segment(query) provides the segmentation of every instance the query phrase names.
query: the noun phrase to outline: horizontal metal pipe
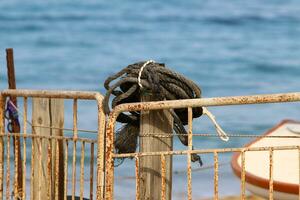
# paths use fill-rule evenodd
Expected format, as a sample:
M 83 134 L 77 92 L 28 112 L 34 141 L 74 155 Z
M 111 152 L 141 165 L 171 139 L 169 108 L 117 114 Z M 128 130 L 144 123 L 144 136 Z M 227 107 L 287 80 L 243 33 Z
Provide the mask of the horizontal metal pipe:
M 268 151 L 272 148 L 274 150 L 294 150 L 299 148 L 300 146 L 294 146 L 286 146 L 266 147 L 256 147 L 246 148 L 248 147 L 242 148 L 234 148 L 214 149 L 209 149 L 193 150 L 173 151 L 150 152 L 139 152 L 135 153 L 117 154 L 113 154 L 113 157 L 116 158 L 135 157 L 138 156 L 140 157 L 143 156 L 151 156 L 170 155 L 182 155 L 190 153 L 193 154 L 193 153 L 198 154 L 217 153 L 233 152 L 248 151 Z
M 11 136 L 15 137 L 32 138 L 37 138 L 50 139 L 63 140 L 76 141 L 90 143 L 96 143 L 97 141 L 97 139 L 80 138 L 78 138 L 74 139 L 74 137 L 60 136 L 50 136 L 42 135 L 26 134 L 21 134 L 21 135 L 18 133 L 5 133 L 7 134 L 2 133 L 1 135 L 0 133 L 0 137 L 11 137 Z
M 173 109 L 190 107 L 213 106 L 237 105 L 252 104 L 272 103 L 289 102 L 293 102 L 300 101 L 300 92 L 295 92 L 291 93 L 267 94 L 260 95 L 240 96 L 220 97 L 210 98 L 188 99 L 179 100 L 159 101 L 152 102 L 134 103 L 121 104 L 121 105 L 116 106 L 113 111 L 115 115 L 121 112 L 128 111 L 149 110 L 168 109 L 173 108 Z
M 98 92 L 75 91 L 67 91 L 47 90 L 36 90 L 18 89 L 14 90 L 6 89 L 8 90 L 3 90 L 1 91 L 1 95 L 7 96 L 24 97 L 31 97 L 50 98 L 56 98 L 75 99 L 73 98 L 90 100 L 96 99 L 96 95 L 97 97 L 101 96 L 103 98 Z

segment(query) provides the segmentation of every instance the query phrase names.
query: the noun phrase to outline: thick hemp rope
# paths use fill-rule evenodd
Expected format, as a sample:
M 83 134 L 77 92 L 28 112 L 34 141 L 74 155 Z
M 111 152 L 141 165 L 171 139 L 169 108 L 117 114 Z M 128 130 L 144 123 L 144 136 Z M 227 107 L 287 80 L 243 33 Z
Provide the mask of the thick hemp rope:
M 111 106 L 113 108 L 119 104 L 126 103 L 140 102 L 141 94 L 146 91 L 155 96 L 157 100 L 173 100 L 184 99 L 201 98 L 201 90 L 195 83 L 181 75 L 167 68 L 164 64 L 155 62 L 151 60 L 146 62 L 141 62 L 129 65 L 119 72 L 107 78 L 104 85 L 107 91 L 104 100 L 104 109 L 106 114 L 109 114 L 110 110 L 109 103 L 110 97 L 113 95 Z M 117 121 L 125 124 L 122 128 L 117 131 L 114 144 L 117 153 L 132 153 L 136 151 L 139 132 L 140 112 L 137 111 L 131 112 L 122 113 L 118 116 Z M 188 134 L 184 127 L 188 122 L 187 108 L 182 109 L 171 109 L 171 113 L 174 119 L 174 124 L 173 128 L 176 134 Z M 194 118 L 200 117 L 203 111 L 201 107 L 192 108 Z M 179 139 L 184 145 L 188 146 L 188 140 L 186 135 L 178 135 Z M 198 161 L 202 165 L 201 157 L 193 153 L 192 160 L 194 162 Z

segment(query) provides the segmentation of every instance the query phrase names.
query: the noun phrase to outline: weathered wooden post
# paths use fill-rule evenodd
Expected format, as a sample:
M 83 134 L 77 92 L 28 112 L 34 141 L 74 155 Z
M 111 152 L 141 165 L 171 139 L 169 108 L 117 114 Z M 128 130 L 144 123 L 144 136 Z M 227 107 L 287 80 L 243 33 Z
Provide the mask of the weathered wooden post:
M 45 139 L 33 138 L 34 150 L 33 154 L 34 166 L 32 166 L 33 170 L 33 182 L 31 186 L 32 190 L 32 199 L 35 200 L 48 196 L 52 199 L 63 199 L 64 179 L 64 174 L 63 141 L 55 139 L 51 140 Z M 64 116 L 64 103 L 62 99 L 33 98 L 32 111 L 32 116 L 33 134 L 44 136 L 63 136 Z M 54 127 L 56 128 L 49 128 Z
M 170 200 L 172 191 L 172 156 L 166 156 L 161 158 L 160 156 L 146 156 L 140 158 L 139 172 L 140 178 L 140 189 L 139 187 L 140 195 L 139 193 L 140 199 L 147 200 L 159 200 L 164 198 Z M 141 111 L 140 130 L 140 134 L 148 136 L 140 136 L 140 151 L 143 152 L 170 151 L 173 149 L 173 143 L 172 137 L 156 137 L 150 135 L 164 134 L 168 134 L 172 133 L 173 127 L 173 118 L 168 110 L 157 110 L 153 111 Z M 141 98 L 141 102 L 153 101 L 157 100 L 155 97 L 148 93 L 144 93 Z M 161 163 L 165 163 L 165 168 L 163 168 L 166 173 L 162 175 L 162 167 Z M 162 183 L 162 178 L 164 179 Z

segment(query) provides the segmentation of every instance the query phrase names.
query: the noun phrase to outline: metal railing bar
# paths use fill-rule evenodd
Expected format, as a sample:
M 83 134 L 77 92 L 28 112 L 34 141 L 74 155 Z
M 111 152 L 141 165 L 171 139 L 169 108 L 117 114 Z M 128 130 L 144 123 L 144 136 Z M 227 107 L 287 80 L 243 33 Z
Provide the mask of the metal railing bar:
M 74 137 L 60 136 L 50 136 L 42 135 L 26 134 L 12 133 L 8 133 L 6 134 L 0 134 L 0 137 L 16 137 L 31 138 L 35 138 L 52 139 L 61 140 L 76 141 L 88 143 L 95 143 L 98 141 L 94 139 L 82 138 L 78 138 L 74 139 Z
M 193 154 L 194 153 L 199 154 L 203 154 L 214 153 L 215 151 L 219 153 L 234 152 L 239 152 L 243 150 L 248 151 L 269 151 L 270 148 L 273 148 L 275 150 L 293 150 L 298 149 L 299 146 L 293 145 L 291 146 L 280 146 L 268 147 L 264 147 L 238 148 L 234 148 L 214 149 L 209 149 L 193 150 L 189 151 L 189 150 L 175 151 L 171 151 L 151 152 L 138 152 L 134 153 L 118 154 L 113 154 L 113 157 L 116 158 L 137 157 L 136 156 L 142 157 L 143 156 L 159 156 L 163 154 L 164 155 L 185 155 L 189 153 Z
M 273 135 L 266 135 L 248 134 L 227 134 L 227 136 L 235 138 L 235 137 L 242 138 L 284 138 L 291 139 L 300 138 L 300 136 L 292 135 L 277 135 L 279 136 Z M 142 137 L 152 137 L 163 138 L 167 138 L 175 136 L 187 136 L 190 134 L 179 134 L 173 133 L 175 134 L 152 134 L 154 135 L 148 134 L 144 134 L 138 136 Z M 198 133 L 200 134 L 194 133 L 193 132 L 192 136 L 209 137 L 219 137 L 218 135 L 214 134 Z
M 177 100 L 159 101 L 152 102 L 134 103 L 127 103 L 116 106 L 112 112 L 115 114 L 127 111 L 151 110 L 170 109 L 176 109 L 190 107 L 201 107 L 218 106 L 235 105 L 258 104 L 272 103 L 289 102 L 293 102 L 300 101 L 300 92 L 296 92 L 292 93 L 286 93 L 268 94 L 256 95 L 240 96 L 218 97 L 210 98 L 188 99 Z
M 5 96 L 22 97 L 31 97 L 50 98 L 56 98 L 73 99 L 75 98 L 87 100 L 95 100 L 95 96 L 99 94 L 98 92 L 94 92 L 76 91 L 68 91 L 48 90 L 38 90 L 16 89 L 18 90 L 12 89 L 6 89 L 8 90 L 3 90 L 1 91 L 1 95 Z

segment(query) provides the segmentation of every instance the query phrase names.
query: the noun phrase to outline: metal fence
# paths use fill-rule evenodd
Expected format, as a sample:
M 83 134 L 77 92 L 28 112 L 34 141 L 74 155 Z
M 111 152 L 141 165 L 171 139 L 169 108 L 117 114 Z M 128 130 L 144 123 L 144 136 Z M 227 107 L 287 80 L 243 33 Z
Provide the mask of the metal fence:
M 139 173 L 140 159 L 149 156 L 160 156 L 161 170 L 161 199 L 166 199 L 166 156 L 187 155 L 187 193 L 188 199 L 192 199 L 192 182 L 191 157 L 192 153 L 203 154 L 212 154 L 214 158 L 214 199 L 219 199 L 219 155 L 227 152 L 241 152 L 241 199 L 246 199 L 245 184 L 245 174 L 246 152 L 255 151 L 269 151 L 269 199 L 273 199 L 274 190 L 273 173 L 274 151 L 296 149 L 300 153 L 300 146 L 260 147 L 229 148 L 219 149 L 193 149 L 193 139 L 192 122 L 193 116 L 192 107 L 201 107 L 252 104 L 300 101 L 300 93 L 293 93 L 266 95 L 231 97 L 179 100 L 136 103 L 119 105 L 110 113 L 108 123 L 105 130 L 106 119 L 102 107 L 102 97 L 99 93 L 91 92 L 49 91 L 19 90 L 3 90 L 0 95 L 0 199 L 10 199 L 12 195 L 14 199 L 75 199 L 76 194 L 82 200 L 85 192 L 89 187 L 89 199 L 114 199 L 114 158 L 135 158 L 136 186 L 136 199 L 140 199 L 139 185 L 140 185 Z M 177 109 L 180 108 L 188 108 L 188 150 L 149 152 L 142 152 L 119 154 L 114 153 L 114 136 L 116 125 L 116 119 L 121 112 Z M 28 133 L 27 129 L 28 123 L 28 100 L 33 98 L 66 99 L 73 101 L 73 124 L 71 136 L 45 136 Z M 80 137 L 77 118 L 78 100 L 92 100 L 97 102 L 98 128 L 93 138 Z M 21 98 L 23 103 L 22 126 L 22 133 L 8 133 L 5 129 L 5 103 L 9 96 Z M 53 152 L 59 152 L 60 144 L 63 150 L 63 168 L 64 174 L 63 183 L 59 182 L 57 177 L 61 171 L 57 155 L 53 161 Z M 45 173 L 46 181 L 35 183 L 35 177 L 39 177 Z M 22 158 L 21 163 L 16 156 L 21 151 Z M 60 184 L 63 188 L 63 196 L 59 196 Z M 97 167 L 94 169 L 94 154 L 96 154 Z M 47 189 L 45 194 L 41 193 L 45 184 Z M 46 148 L 46 155 L 32 152 L 44 152 Z M 88 153 L 91 160 L 84 160 Z M 22 185 L 17 184 L 21 176 Z M 87 165 L 90 173 L 85 174 Z M 18 173 L 18 168 L 22 168 L 22 173 Z M 89 184 L 84 180 L 87 175 Z M 54 129 L 57 127 L 40 127 Z M 91 151 L 85 150 L 88 145 Z M 70 170 L 72 175 L 67 175 Z M 76 167 L 78 161 L 80 166 Z M 97 175 L 93 176 L 95 170 Z M 42 166 L 47 166 L 45 170 Z M 20 143 L 16 142 L 19 138 Z
M 26 90 L 5 90 L 0 93 L 0 195 L 0 199 L 43 199 L 75 199 L 75 194 L 82 200 L 84 193 L 88 193 L 88 198 L 93 199 L 102 199 L 104 188 L 104 144 L 105 116 L 102 107 L 102 97 L 99 93 L 93 92 L 65 91 L 48 91 Z M 28 133 L 28 126 L 32 125 L 28 120 L 28 101 L 34 98 L 61 99 L 73 101 L 73 115 L 73 127 L 69 129 L 71 136 L 50 136 L 40 135 L 34 134 L 34 127 L 32 127 L 32 133 Z M 77 109 L 78 111 L 78 101 L 83 101 L 86 100 L 91 100 L 96 102 L 97 108 L 98 121 L 97 131 L 91 137 L 83 137 L 79 135 Z M 5 103 L 9 97 L 17 97 L 23 104 L 18 109 L 22 110 L 22 120 L 19 121 L 22 128 L 21 133 L 10 133 L 6 131 L 5 112 Z M 59 129 L 56 127 L 36 127 L 42 129 Z M 35 181 L 42 176 L 46 177 L 41 181 Z M 21 161 L 16 157 L 21 152 Z M 85 161 L 87 154 L 90 159 Z M 97 162 L 97 167 L 93 167 L 95 162 Z M 57 154 L 60 150 L 62 155 Z M 17 170 L 21 168 L 21 173 Z M 63 194 L 58 192 L 63 190 Z M 53 159 L 56 154 L 55 161 Z M 80 163 L 78 167 L 76 163 Z M 44 194 L 42 190 L 46 190 Z
M 140 200 L 140 188 L 139 167 L 141 158 L 149 156 L 160 156 L 161 160 L 161 199 L 166 199 L 166 179 L 165 181 L 166 156 L 185 155 L 187 156 L 187 193 L 188 199 L 192 199 L 192 181 L 191 156 L 193 153 L 202 154 L 213 154 L 214 158 L 214 199 L 219 199 L 219 177 L 218 162 L 219 154 L 229 152 L 240 152 L 242 168 L 240 176 L 241 176 L 241 199 L 246 199 L 245 184 L 245 153 L 252 151 L 269 151 L 269 199 L 273 199 L 273 194 L 274 190 L 273 183 L 273 151 L 288 150 L 294 149 L 299 150 L 299 146 L 262 147 L 227 148 L 221 149 L 212 149 L 192 150 L 193 142 L 192 120 L 193 118 L 192 108 L 195 107 L 223 106 L 232 105 L 257 104 L 269 103 L 290 102 L 300 101 L 300 93 L 285 93 L 283 94 L 261 95 L 246 96 L 226 97 L 214 98 L 192 99 L 183 100 L 163 101 L 123 104 L 115 107 L 115 108 L 110 114 L 106 132 L 106 144 L 105 191 L 105 199 L 109 200 L 114 198 L 114 158 L 134 158 L 136 163 L 135 167 L 136 177 L 136 199 Z M 114 136 L 116 125 L 116 119 L 121 112 L 146 111 L 158 110 L 179 109 L 182 108 L 188 108 L 188 149 L 180 151 L 141 152 L 121 154 L 114 153 Z

